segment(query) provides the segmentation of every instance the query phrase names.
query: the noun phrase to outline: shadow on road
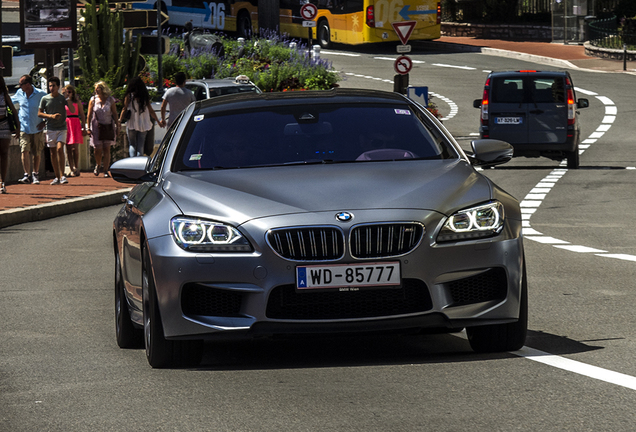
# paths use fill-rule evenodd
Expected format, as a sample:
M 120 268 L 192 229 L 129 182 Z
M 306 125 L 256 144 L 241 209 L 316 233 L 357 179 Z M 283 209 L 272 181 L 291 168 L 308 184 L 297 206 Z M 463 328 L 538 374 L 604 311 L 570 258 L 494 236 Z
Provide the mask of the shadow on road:
M 472 352 L 464 333 L 456 335 L 451 334 L 401 335 L 328 336 L 306 336 L 238 341 L 207 342 L 202 363 L 198 369 L 203 370 L 246 370 L 378 366 L 483 361 L 514 357 L 512 353 L 479 354 Z M 529 331 L 526 345 L 536 349 L 557 355 L 572 354 L 601 349 L 601 347 L 593 346 L 563 337 L 541 332 Z

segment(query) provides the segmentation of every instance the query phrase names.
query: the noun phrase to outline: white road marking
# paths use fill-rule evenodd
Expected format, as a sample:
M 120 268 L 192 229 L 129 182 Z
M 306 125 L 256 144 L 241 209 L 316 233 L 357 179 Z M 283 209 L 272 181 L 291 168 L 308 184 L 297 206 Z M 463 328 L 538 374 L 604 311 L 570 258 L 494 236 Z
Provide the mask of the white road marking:
M 598 367 L 562 357 L 524 346 L 520 350 L 511 352 L 512 354 L 553 367 L 564 370 L 619 386 L 631 389 L 636 391 L 636 377 Z
M 544 244 L 549 244 L 556 248 L 578 253 L 593 253 L 597 256 L 636 262 L 636 256 L 627 254 L 610 254 L 603 250 L 580 245 L 573 245 L 566 241 L 544 235 L 531 227 L 529 221 L 530 217 L 534 214 L 551 189 L 561 177 L 567 173 L 568 169 L 555 169 L 535 186 L 521 203 L 523 233 L 525 238 Z M 562 357 L 524 346 L 519 350 L 510 353 L 518 356 L 553 367 L 630 389 L 636 390 L 636 377 L 605 369 Z M 576 88 L 576 91 L 588 95 L 595 96 L 606 106 L 605 111 L 606 115 L 596 132 L 581 143 L 586 145 L 580 147 L 582 153 L 608 130 L 610 125 L 614 123 L 617 112 L 617 108 L 611 99 L 587 90 Z M 466 338 L 465 330 L 456 336 Z M 396 60 L 392 58 L 375 57 L 384 60 Z M 636 167 L 627 167 L 628 170 L 636 170 Z M 365 75 L 347 74 L 360 77 Z M 434 94 L 438 98 L 442 99 L 441 95 Z M 381 80 L 385 82 L 394 82 L 390 80 Z
M 539 243 L 552 245 L 554 247 L 578 253 L 594 253 L 599 256 L 636 262 L 636 256 L 627 254 L 611 254 L 606 251 L 581 245 L 571 245 L 570 242 L 543 235 L 531 227 L 530 220 L 531 217 L 541 205 L 547 194 L 560 178 L 567 173 L 568 169 L 556 169 L 539 182 L 526 196 L 520 203 L 522 214 L 522 224 L 524 237 L 528 239 Z M 592 144 L 596 143 L 598 138 L 602 137 L 611 127 L 615 120 L 618 111 L 614 103 L 610 98 L 603 96 L 599 96 L 593 92 L 578 88 L 575 88 L 578 92 L 594 96 L 605 105 L 605 116 L 601 124 L 587 139 L 583 140 L 579 148 L 579 153 L 583 153 Z M 561 165 L 565 167 L 568 163 L 564 160 Z M 627 167 L 626 169 L 636 169 L 636 168 Z
M 559 369 L 575 373 L 587 377 L 634 390 L 636 390 L 636 377 L 606 369 L 563 357 L 555 355 L 529 347 L 525 346 L 516 351 L 510 351 L 509 353 L 520 357 L 540 363 Z M 462 339 L 467 339 L 466 330 L 461 332 L 451 334 Z
M 467 66 L 461 66 L 444 64 L 434 63 L 433 66 L 443 67 L 448 68 L 452 68 L 466 70 L 476 70 L 476 68 Z
M 360 54 L 349 53 L 332 51 L 324 50 L 323 51 L 322 49 L 321 54 L 326 55 L 326 54 L 330 55 L 343 56 L 356 57 L 360 57 Z
M 523 232 L 527 239 L 577 253 L 586 253 L 600 251 L 595 255 L 630 261 L 636 261 L 636 256 L 624 254 L 609 254 L 597 249 L 579 245 L 570 245 L 570 242 L 543 235 L 532 229 L 530 222 L 531 216 L 541 205 L 547 194 L 556 183 L 569 170 L 560 168 L 553 171 L 538 183 L 521 202 L 522 222 Z M 576 87 L 576 91 L 585 95 L 594 96 L 605 105 L 605 115 L 600 126 L 586 139 L 582 141 L 578 153 L 582 154 L 611 128 L 616 118 L 618 111 L 613 101 L 605 96 L 600 96 L 595 92 Z M 441 120 L 448 120 L 454 117 L 458 111 L 458 107 L 452 100 L 431 91 L 430 94 L 449 104 L 451 112 Z M 350 73 L 345 73 L 347 75 L 380 81 L 393 84 L 393 80 L 375 78 L 365 75 Z M 468 70 L 476 70 L 467 66 L 456 66 L 436 63 L 431 65 L 441 67 L 449 67 Z M 396 61 L 391 57 L 373 57 L 379 60 Z M 565 160 L 559 165 L 563 167 L 567 166 L 567 161 Z M 635 170 L 636 167 L 626 167 L 627 170 Z

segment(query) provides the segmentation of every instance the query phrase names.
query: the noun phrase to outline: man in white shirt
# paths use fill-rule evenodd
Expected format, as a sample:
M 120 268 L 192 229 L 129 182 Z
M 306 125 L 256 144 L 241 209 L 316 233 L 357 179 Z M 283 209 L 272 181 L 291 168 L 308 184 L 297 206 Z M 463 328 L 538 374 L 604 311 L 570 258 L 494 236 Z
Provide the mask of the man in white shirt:
M 170 88 L 164 93 L 161 108 L 161 121 L 166 122 L 165 118 L 167 106 L 170 105 L 169 117 L 166 124 L 168 128 L 183 110 L 191 103 L 195 101 L 195 97 L 192 91 L 185 88 L 186 77 L 184 72 L 178 72 L 175 76 L 175 81 L 176 87 Z

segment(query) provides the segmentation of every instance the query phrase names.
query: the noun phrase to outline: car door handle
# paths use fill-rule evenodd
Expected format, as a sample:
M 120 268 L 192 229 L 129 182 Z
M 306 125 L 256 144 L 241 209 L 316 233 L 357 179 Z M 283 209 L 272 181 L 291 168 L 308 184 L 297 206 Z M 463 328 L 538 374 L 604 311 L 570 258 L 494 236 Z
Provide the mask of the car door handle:
M 528 112 L 531 114 L 541 114 L 545 112 L 542 110 L 532 110 Z

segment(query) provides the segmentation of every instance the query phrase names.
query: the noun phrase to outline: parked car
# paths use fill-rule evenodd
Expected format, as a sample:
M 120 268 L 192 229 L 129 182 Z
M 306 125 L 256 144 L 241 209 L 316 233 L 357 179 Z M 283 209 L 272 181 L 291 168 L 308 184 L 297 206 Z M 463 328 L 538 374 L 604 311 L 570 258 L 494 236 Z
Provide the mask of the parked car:
M 397 93 L 348 89 L 321 91 L 234 95 L 194 102 L 173 125 L 153 158 L 138 157 L 119 160 L 110 167 L 111 176 L 119 182 L 136 184 L 114 220 L 116 337 L 120 347 L 135 347 L 143 338 L 149 363 L 154 367 L 199 363 L 204 340 L 301 333 L 408 331 L 415 329 L 467 330 L 469 343 L 475 351 L 514 351 L 524 344 L 527 327 L 527 282 L 522 236 L 522 217 L 518 201 L 473 167 L 503 164 L 512 158 L 512 146 L 497 140 L 473 140 L 473 154 L 466 154 L 440 122 L 418 104 Z
M 260 89 L 244 75 L 240 75 L 235 78 L 217 79 L 203 79 L 187 81 L 185 87 L 193 92 L 197 101 L 207 99 L 218 96 L 240 93 L 262 93 Z M 154 142 L 155 146 L 159 145 L 165 135 L 166 129 L 155 125 L 153 129 L 154 133 Z M 161 101 L 152 103 L 152 105 L 159 119 L 161 118 Z M 166 116 L 167 119 L 169 112 L 169 104 Z
M 578 108 L 585 108 L 589 106 L 589 100 L 582 98 L 577 100 L 572 78 L 568 72 L 564 71 L 543 72 L 531 70 L 509 72 L 492 72 L 487 77 L 482 99 L 475 100 L 473 106 L 481 109 L 480 122 L 480 137 L 506 141 L 514 146 L 514 156 L 537 157 L 543 156 L 555 160 L 567 159 L 567 168 L 579 168 L 579 154 L 580 126 L 578 120 Z

